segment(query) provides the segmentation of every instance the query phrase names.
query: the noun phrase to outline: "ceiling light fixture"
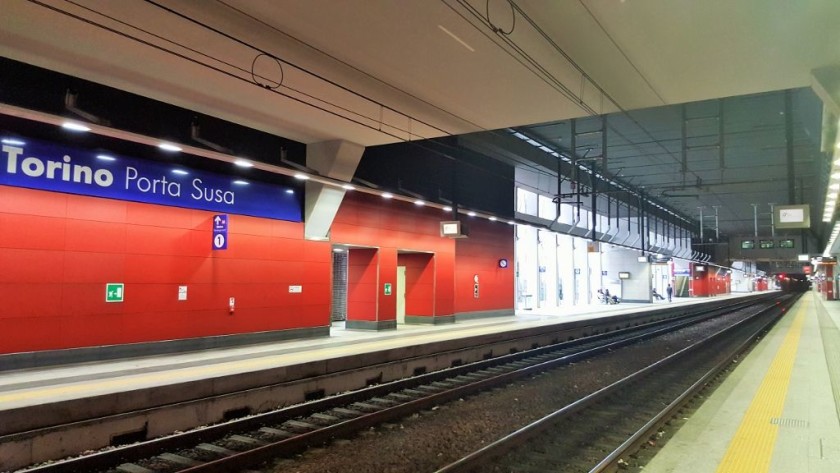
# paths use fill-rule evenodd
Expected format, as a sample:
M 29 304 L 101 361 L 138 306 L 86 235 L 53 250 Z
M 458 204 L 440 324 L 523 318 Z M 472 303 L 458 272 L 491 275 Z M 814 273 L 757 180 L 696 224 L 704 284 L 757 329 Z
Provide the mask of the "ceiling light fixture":
M 176 145 L 169 143 L 163 142 L 157 145 L 159 149 L 169 152 L 181 152 L 182 148 Z
M 91 131 L 91 128 L 82 124 L 74 122 L 65 122 L 61 124 L 62 128 L 70 131 L 79 132 L 87 132 Z
M 249 168 L 254 167 L 254 164 L 250 161 L 243 159 L 238 159 L 233 162 L 234 165 L 245 168 Z
M 287 194 L 294 194 L 294 190 L 292 189 L 286 189 L 285 192 Z
M 425 204 L 426 203 L 422 200 L 418 199 L 414 201 L 414 204 L 418 206 L 424 206 Z
M 98 159 L 104 161 L 115 161 L 116 159 L 115 157 L 107 155 L 101 154 L 100 154 L 96 156 L 97 158 Z
M 451 212 L 453 210 L 451 206 L 445 206 L 441 209 L 446 212 Z
M 189 173 L 187 171 L 179 169 L 174 169 L 173 168 L 172 173 L 180 175 L 188 175 Z
M 233 184 L 238 185 L 249 185 L 249 182 L 248 182 L 244 180 L 235 180 L 234 179 Z
M 470 211 L 466 214 L 471 217 L 475 217 L 476 215 L 476 213 L 474 211 Z
M 387 199 L 391 199 L 395 196 L 393 194 L 386 192 L 385 192 L 381 194 L 381 197 Z
M 294 178 L 300 180 L 309 180 L 310 178 L 310 177 L 304 174 L 298 173 L 294 175 Z
M 16 139 L 10 138 L 4 138 L 0 141 L 4 144 L 19 146 L 22 146 L 26 144 L 24 141 Z
M 352 185 L 348 184 L 344 184 L 343 183 L 342 188 L 346 190 L 351 191 L 357 189 Z

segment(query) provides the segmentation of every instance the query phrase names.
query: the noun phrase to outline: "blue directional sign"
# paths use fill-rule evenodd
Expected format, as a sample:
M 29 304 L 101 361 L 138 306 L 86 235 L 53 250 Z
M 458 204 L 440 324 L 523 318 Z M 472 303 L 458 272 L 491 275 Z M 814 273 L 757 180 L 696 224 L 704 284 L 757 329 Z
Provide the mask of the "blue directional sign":
M 212 246 L 214 250 L 223 250 L 227 249 L 228 239 L 228 214 L 218 214 L 213 216 L 213 235 Z

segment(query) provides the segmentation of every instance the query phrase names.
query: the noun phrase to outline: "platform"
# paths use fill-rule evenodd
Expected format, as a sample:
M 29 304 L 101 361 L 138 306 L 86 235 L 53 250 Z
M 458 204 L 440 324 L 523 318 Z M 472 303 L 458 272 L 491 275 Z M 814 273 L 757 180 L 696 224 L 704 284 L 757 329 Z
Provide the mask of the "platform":
M 515 315 L 465 321 L 447 325 L 400 325 L 396 331 L 376 332 L 343 329 L 341 322 L 332 327 L 328 338 L 305 339 L 167 355 L 0 372 L 0 411 L 122 392 L 135 391 L 165 385 L 177 384 L 284 366 L 291 366 L 306 362 L 360 354 L 392 348 L 431 343 L 539 326 L 565 324 L 577 321 L 645 311 L 666 306 L 667 302 L 658 303 L 578 306 L 558 309 L 554 311 L 522 310 Z M 669 304 L 675 306 L 709 302 L 709 298 L 684 299 L 676 298 Z M 718 298 L 736 298 L 744 295 L 733 294 Z
M 840 301 L 824 301 L 813 291 L 804 295 L 758 346 L 741 361 L 739 365 L 644 468 L 645 473 L 707 472 L 834 473 L 840 471 L 840 324 Z

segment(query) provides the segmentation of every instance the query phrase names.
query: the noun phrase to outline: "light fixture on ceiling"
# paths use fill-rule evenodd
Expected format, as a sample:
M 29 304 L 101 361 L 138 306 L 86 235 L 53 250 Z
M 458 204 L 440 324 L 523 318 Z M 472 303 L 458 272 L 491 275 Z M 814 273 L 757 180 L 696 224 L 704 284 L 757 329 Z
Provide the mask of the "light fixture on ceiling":
M 116 158 L 112 156 L 103 154 L 100 154 L 95 157 L 98 159 L 104 161 L 116 161 Z
M 250 183 L 244 180 L 235 180 L 234 179 L 233 184 L 242 186 L 247 185 Z
M 381 194 L 381 197 L 387 199 L 391 199 L 395 196 L 394 195 L 388 192 L 385 192 Z
M 242 159 L 236 159 L 233 163 L 234 165 L 245 168 L 249 168 L 254 167 L 254 163 L 248 160 Z
M 18 139 L 10 138 L 4 138 L 0 141 L 4 144 L 12 145 L 17 146 L 22 146 L 26 144 L 27 143 L 23 141 Z
M 91 128 L 82 124 L 75 122 L 65 122 L 60 125 L 63 129 L 76 132 L 87 132 L 91 131 Z
M 301 173 L 298 173 L 294 175 L 294 178 L 300 180 L 309 180 L 310 178 L 310 177 L 306 175 Z
M 422 200 L 418 199 L 414 201 L 414 204 L 418 206 L 425 206 L 425 202 Z
M 190 174 L 186 171 L 181 169 L 174 169 L 173 168 L 172 173 L 180 175 L 186 175 Z
M 164 142 L 162 142 L 158 144 L 158 148 L 165 151 L 170 152 L 181 152 L 182 148 L 176 145 L 170 143 Z
M 345 190 L 352 191 L 356 189 L 353 185 L 348 184 L 344 184 L 340 187 Z

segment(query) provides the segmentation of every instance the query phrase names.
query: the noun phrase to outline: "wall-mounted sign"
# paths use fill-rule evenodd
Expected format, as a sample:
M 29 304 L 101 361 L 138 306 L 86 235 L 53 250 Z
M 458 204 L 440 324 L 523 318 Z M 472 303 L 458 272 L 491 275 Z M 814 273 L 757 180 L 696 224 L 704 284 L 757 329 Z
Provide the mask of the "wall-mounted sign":
M 181 301 L 185 301 L 187 300 L 188 292 L 188 286 L 183 285 L 185 286 L 179 286 L 178 289 L 178 300 Z
M 509 264 L 508 260 L 503 258 L 498 260 L 498 264 L 499 268 L 508 268 Z
M 174 164 L 150 161 L 116 155 L 107 156 L 88 150 L 28 139 L 24 145 L 3 144 L 0 150 L 0 185 L 4 185 L 114 199 L 247 215 L 299 222 L 302 218 L 299 192 L 287 193 L 288 188 L 254 181 L 237 180 L 231 176 L 193 169 Z
M 384 283 L 384 295 L 388 296 L 392 295 L 392 284 L 390 283 Z
M 695 266 L 695 272 L 704 272 L 706 271 L 706 267 L 704 266 Z
M 212 248 L 215 250 L 223 250 L 227 249 L 228 237 L 228 215 L 224 214 L 219 215 L 214 215 L 212 220 L 213 230 Z
M 300 285 L 290 285 L 289 288 L 289 293 L 302 293 L 302 286 Z
M 780 229 L 810 228 L 809 204 L 799 205 L 775 206 L 774 211 L 775 216 L 774 223 L 775 228 Z
M 618 275 L 619 279 L 630 279 L 630 272 L 619 272 Z
M 441 221 L 440 224 L 440 237 L 458 238 L 462 238 L 467 236 L 466 227 L 462 226 L 462 222 L 458 221 Z
M 124 283 L 106 283 L 106 296 L 105 301 L 110 303 L 113 302 L 124 302 Z

